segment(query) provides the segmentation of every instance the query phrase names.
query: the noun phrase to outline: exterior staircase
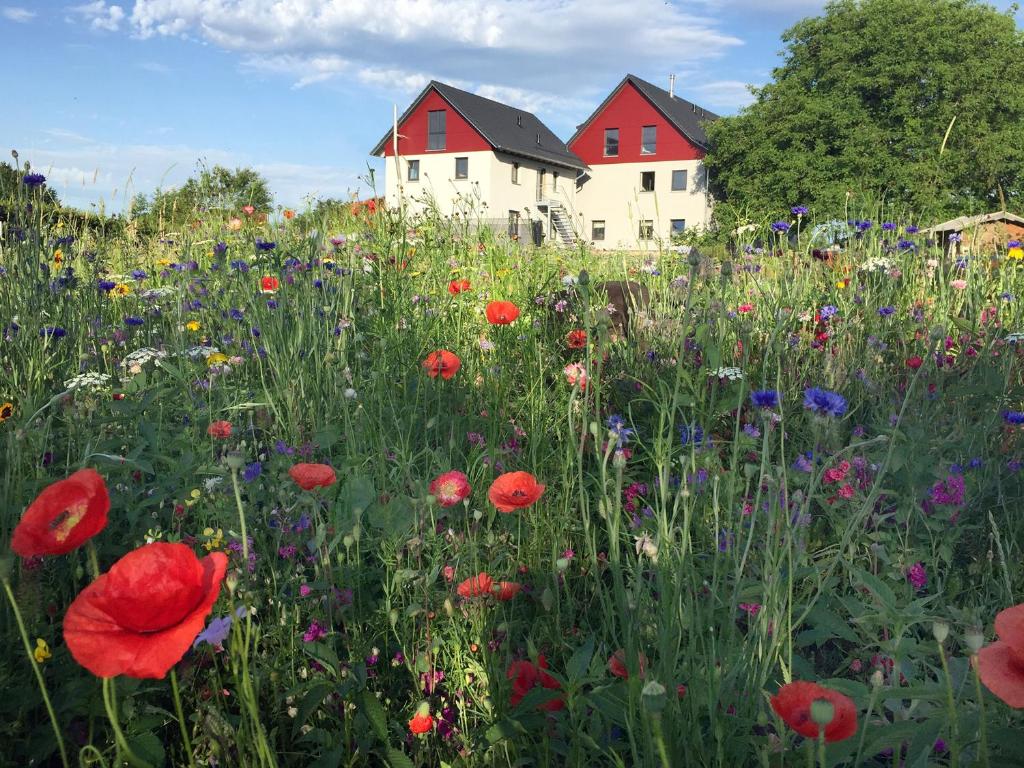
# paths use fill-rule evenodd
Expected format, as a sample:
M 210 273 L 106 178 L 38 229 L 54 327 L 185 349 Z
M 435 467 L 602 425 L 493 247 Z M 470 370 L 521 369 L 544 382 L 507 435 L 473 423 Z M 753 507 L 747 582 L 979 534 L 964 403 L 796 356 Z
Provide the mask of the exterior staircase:
M 561 245 L 569 247 L 574 247 L 576 240 L 570 218 L 560 203 L 553 202 L 549 204 L 549 212 L 552 225 L 557 233 Z

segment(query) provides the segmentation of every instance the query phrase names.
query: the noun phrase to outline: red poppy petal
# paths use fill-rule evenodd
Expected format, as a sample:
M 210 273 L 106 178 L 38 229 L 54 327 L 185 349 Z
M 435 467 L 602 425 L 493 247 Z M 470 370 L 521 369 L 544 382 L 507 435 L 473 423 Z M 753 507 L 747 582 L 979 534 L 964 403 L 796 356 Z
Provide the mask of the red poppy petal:
M 1024 708 L 1024 666 L 1017 661 L 1009 644 L 1003 641 L 998 641 L 981 649 L 978 655 L 978 673 L 983 684 L 996 696 L 1009 706 L 1018 709 Z
M 1024 658 L 1024 602 L 1022 604 L 1008 608 L 997 614 L 995 621 L 995 630 L 999 639 L 1008 643 Z
M 104 574 L 80 593 L 65 614 L 63 632 L 69 650 L 78 663 L 99 677 L 127 676 L 137 678 L 163 678 L 171 667 L 181 659 L 205 624 L 206 619 L 218 597 L 228 562 L 226 554 L 215 552 L 201 560 L 203 597 L 200 602 L 176 624 L 157 632 L 134 632 L 123 627 L 99 606 L 108 574 Z
M 104 479 L 93 469 L 84 469 L 46 487 L 27 508 L 12 537 L 11 547 L 14 552 L 23 557 L 64 554 L 73 550 L 107 526 L 110 502 Z

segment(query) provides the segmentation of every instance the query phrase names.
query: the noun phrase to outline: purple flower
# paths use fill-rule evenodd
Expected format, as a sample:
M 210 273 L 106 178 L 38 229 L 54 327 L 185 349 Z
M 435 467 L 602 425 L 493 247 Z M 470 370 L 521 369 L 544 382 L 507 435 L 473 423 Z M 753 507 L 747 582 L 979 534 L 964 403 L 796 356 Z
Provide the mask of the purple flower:
M 964 504 L 965 492 L 965 482 L 962 474 L 951 474 L 943 481 L 939 481 L 932 487 L 930 498 L 933 503 L 943 505 L 958 506 Z
M 893 306 L 886 306 L 878 308 L 878 312 L 879 316 L 884 317 L 888 317 L 895 313 L 895 309 Z
M 327 632 L 324 626 L 314 619 L 310 624 L 303 636 L 303 641 L 307 643 L 315 642 L 327 636 Z
M 770 227 L 773 232 L 780 233 L 784 233 L 788 231 L 791 225 L 787 222 L 781 221 L 776 221 L 771 224 Z
M 803 216 L 808 214 L 809 210 L 806 206 L 795 206 L 791 208 L 791 213 L 795 216 Z
M 882 222 L 881 229 L 885 231 L 895 231 L 897 227 L 895 223 L 889 222 Z
M 910 234 L 915 234 L 920 231 L 918 226 L 913 225 L 909 225 L 905 227 L 905 233 Z
M 819 313 L 820 319 L 824 322 L 826 322 L 836 315 L 839 311 L 837 307 L 833 305 L 827 305 L 822 307 Z
M 130 326 L 140 326 L 144 324 L 144 319 L 140 317 L 134 316 L 127 316 L 124 320 L 125 325 Z
M 916 591 L 922 591 L 927 585 L 928 580 L 926 570 L 922 563 L 918 561 L 907 570 L 906 577 L 908 581 Z
M 221 257 L 225 254 L 228 249 L 228 243 L 220 241 L 216 243 L 213 248 L 213 254 L 217 257 Z
M 45 183 L 46 179 L 44 175 L 36 173 L 28 173 L 23 178 L 23 184 L 31 189 L 41 186 Z
M 61 338 L 66 336 L 66 331 L 63 327 L 55 326 L 46 326 L 40 329 L 40 336 L 47 337 Z
M 804 407 L 816 414 L 833 418 L 842 416 L 846 413 L 848 405 L 844 397 L 839 394 L 816 387 L 805 389 L 804 396 Z
M 246 482 L 252 482 L 260 476 L 262 471 L 261 462 L 258 461 L 247 464 L 243 474 L 243 480 Z
M 767 409 L 773 409 L 778 407 L 780 401 L 779 394 L 776 390 L 756 390 L 751 393 L 750 398 L 753 405 L 758 408 Z
M 276 248 L 276 242 L 268 241 L 264 241 L 261 239 L 256 239 L 256 246 L 257 250 L 268 252 Z
M 1003 419 L 1006 424 L 1015 426 L 1024 424 L 1024 412 L 1020 411 L 1004 411 L 1002 414 Z

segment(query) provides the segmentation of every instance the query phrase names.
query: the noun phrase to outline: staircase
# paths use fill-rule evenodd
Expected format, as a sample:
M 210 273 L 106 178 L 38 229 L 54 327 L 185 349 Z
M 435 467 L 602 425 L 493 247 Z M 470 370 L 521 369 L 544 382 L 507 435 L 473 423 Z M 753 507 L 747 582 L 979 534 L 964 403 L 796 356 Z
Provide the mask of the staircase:
M 569 217 L 564 208 L 558 203 L 553 202 L 549 204 L 549 211 L 552 225 L 557 233 L 561 245 L 569 247 L 573 247 L 576 241 Z

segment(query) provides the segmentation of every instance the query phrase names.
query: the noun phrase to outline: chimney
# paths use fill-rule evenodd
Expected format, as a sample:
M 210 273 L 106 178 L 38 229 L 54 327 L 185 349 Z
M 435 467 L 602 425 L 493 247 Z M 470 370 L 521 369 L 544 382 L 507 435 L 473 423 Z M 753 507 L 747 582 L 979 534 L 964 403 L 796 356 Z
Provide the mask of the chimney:
M 669 75 L 669 88 L 668 90 L 670 98 L 674 97 L 674 86 L 676 77 L 674 73 Z

